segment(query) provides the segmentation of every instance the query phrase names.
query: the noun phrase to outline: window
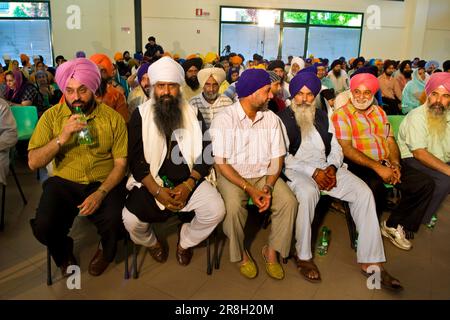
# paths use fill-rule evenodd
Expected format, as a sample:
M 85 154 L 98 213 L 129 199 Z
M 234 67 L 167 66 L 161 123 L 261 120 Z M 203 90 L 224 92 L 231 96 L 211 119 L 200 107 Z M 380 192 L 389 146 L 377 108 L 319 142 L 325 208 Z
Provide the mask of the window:
M 45 63 L 50 66 L 53 65 L 53 58 L 51 42 L 50 7 L 48 1 L 43 2 L 0 2 L 0 40 L 0 54 L 6 54 L 10 55 L 12 59 L 20 62 L 20 54 L 27 54 L 31 60 L 34 55 L 42 55 Z
M 231 52 L 242 53 L 248 61 L 256 52 L 269 60 L 280 58 L 287 62 L 287 56 L 308 56 L 312 54 L 316 57 L 326 57 L 331 60 L 343 56 L 347 58 L 355 57 L 359 55 L 363 21 L 363 13 L 339 12 L 281 9 L 268 9 L 225 7 L 221 7 L 220 47 L 222 52 L 226 45 L 231 45 Z

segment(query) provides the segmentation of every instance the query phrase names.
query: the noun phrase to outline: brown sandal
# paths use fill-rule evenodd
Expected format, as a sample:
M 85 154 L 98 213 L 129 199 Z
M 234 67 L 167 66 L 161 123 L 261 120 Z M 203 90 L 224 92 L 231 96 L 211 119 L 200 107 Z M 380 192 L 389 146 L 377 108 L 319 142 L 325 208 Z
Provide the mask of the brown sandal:
M 381 287 L 388 290 L 396 292 L 402 291 L 404 289 L 401 284 L 399 280 L 391 276 L 385 269 L 381 270 Z M 361 269 L 362 274 L 368 278 L 369 277 L 373 275 L 373 273 L 369 273 Z
M 298 257 L 295 257 L 295 261 L 297 266 L 297 268 L 301 275 L 308 281 L 312 283 L 317 283 L 321 282 L 321 277 L 318 268 L 312 259 L 308 261 L 298 259 Z M 310 278 L 309 275 L 310 275 L 312 271 L 314 271 L 318 274 L 318 278 Z

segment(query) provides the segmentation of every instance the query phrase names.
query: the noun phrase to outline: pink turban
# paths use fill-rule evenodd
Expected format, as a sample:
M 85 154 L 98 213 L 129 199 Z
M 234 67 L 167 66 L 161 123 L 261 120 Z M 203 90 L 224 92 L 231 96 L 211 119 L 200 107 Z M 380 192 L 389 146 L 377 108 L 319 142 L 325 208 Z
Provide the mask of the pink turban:
M 439 72 L 437 73 L 433 73 L 426 84 L 425 87 L 426 94 L 429 95 L 437 88 L 441 86 L 443 86 L 446 90 L 450 92 L 450 73 L 446 72 Z
M 379 84 L 378 80 L 374 75 L 367 73 L 361 73 L 352 77 L 350 81 L 350 87 L 351 91 L 355 90 L 357 88 L 361 85 L 363 85 L 369 89 L 372 92 L 373 96 L 379 89 Z
M 100 84 L 101 80 L 101 76 L 98 67 L 91 61 L 85 58 L 77 58 L 68 61 L 57 68 L 55 79 L 61 91 L 65 91 L 68 83 L 72 78 L 77 80 L 84 85 L 95 94 Z

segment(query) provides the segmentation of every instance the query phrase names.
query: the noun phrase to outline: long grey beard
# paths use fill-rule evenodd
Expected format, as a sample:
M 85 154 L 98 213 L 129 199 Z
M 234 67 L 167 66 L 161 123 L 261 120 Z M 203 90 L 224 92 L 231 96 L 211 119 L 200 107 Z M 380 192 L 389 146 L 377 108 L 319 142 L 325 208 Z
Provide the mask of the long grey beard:
M 430 106 L 427 101 L 427 124 L 429 133 L 433 138 L 442 139 L 444 138 L 447 131 L 447 114 L 448 110 L 443 105 L 438 102 Z
M 296 105 L 293 101 L 292 108 L 294 112 L 296 121 L 301 131 L 302 136 L 304 137 L 310 134 L 314 129 L 315 116 L 316 110 L 316 106 L 315 102 L 308 104 L 304 103 L 300 105 Z

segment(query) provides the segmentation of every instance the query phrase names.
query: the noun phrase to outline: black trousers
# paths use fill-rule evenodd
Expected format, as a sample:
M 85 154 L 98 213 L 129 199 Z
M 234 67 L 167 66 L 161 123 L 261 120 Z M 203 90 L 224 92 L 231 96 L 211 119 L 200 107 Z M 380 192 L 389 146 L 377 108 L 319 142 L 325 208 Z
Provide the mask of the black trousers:
M 43 192 L 41 196 L 39 205 L 36 212 L 36 217 L 30 221 L 34 236 L 43 244 L 47 246 L 57 266 L 60 266 L 69 256 L 72 252 L 73 248 L 73 239 L 68 236 L 74 220 L 78 213 L 78 206 L 92 193 L 102 184 L 97 182 L 86 185 L 80 184 L 58 177 L 51 177 L 43 183 Z M 125 178 L 121 183 L 111 190 L 105 198 L 97 211 L 86 217 L 96 225 L 98 233 L 101 237 L 104 258 L 111 262 L 115 256 L 118 241 L 124 236 L 125 232 L 122 220 L 122 211 L 124 204 L 126 195 L 125 182 Z
M 431 200 L 435 185 L 433 179 L 420 171 L 408 165 L 408 163 L 402 162 L 401 178 L 401 182 L 395 186 L 401 191 L 401 198 L 398 204 L 392 211 L 387 223 L 388 227 L 395 227 L 399 224 L 409 231 L 417 232 L 423 217 Z M 383 211 L 386 207 L 386 200 L 387 190 L 384 185 L 382 178 L 377 175 L 373 170 L 356 164 L 346 159 L 344 160 L 348 165 L 349 170 L 363 180 L 369 187 L 372 191 L 375 199 L 378 217 L 380 217 Z

